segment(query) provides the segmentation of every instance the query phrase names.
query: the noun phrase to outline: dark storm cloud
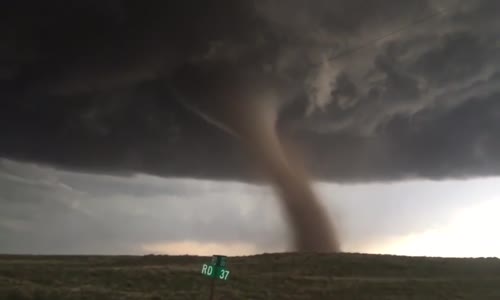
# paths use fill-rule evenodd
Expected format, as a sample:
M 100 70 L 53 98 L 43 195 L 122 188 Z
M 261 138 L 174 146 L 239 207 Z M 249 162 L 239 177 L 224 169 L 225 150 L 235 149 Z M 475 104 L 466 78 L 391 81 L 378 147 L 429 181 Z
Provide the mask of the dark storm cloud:
M 128 174 L 142 172 L 166 176 L 249 179 L 254 174 L 243 147 L 229 136 L 186 109 L 178 100 L 172 78 L 187 65 L 213 70 L 228 69 L 236 76 L 279 78 L 286 96 L 279 127 L 302 147 L 313 174 L 326 179 L 345 180 L 373 180 L 420 176 L 436 178 L 499 174 L 499 143 L 495 139 L 500 133 L 497 99 L 499 94 L 500 38 L 497 1 L 352 1 L 258 1 L 227 0 L 221 1 L 151 1 L 146 4 L 135 1 L 19 1 L 0 4 L 0 31 L 0 156 L 86 171 Z M 350 49 L 442 9 L 449 11 L 351 54 L 339 55 Z

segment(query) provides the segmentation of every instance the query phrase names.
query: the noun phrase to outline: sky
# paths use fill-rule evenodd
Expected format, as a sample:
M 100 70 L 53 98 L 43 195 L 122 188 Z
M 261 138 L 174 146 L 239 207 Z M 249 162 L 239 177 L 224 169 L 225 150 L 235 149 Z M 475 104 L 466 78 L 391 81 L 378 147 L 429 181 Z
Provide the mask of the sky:
M 236 182 L 178 178 L 164 178 L 142 174 L 129 177 L 89 174 L 58 170 L 50 167 L 1 159 L 0 164 L 0 197 L 2 204 L 0 215 L 0 253 L 71 254 L 134 254 L 211 255 L 217 253 L 229 255 L 248 255 L 262 253 L 289 251 L 289 233 L 284 214 L 269 186 Z M 339 229 L 344 251 L 353 252 L 423 256 L 466 257 L 500 257 L 499 231 L 500 223 L 497 213 L 500 206 L 500 177 L 478 179 L 434 181 L 422 180 L 388 183 L 339 184 L 317 181 L 315 186 L 329 215 L 333 217 Z
M 0 253 L 202 253 L 222 252 L 237 254 L 292 250 L 298 224 L 308 223 L 326 240 L 328 228 L 337 233 L 343 251 L 448 256 L 500 256 L 495 212 L 500 204 L 500 31 L 500 2 L 493 0 L 385 0 L 368 2 L 361 0 L 263 0 L 153 1 L 146 3 L 131 0 L 47 1 L 25 0 L 0 4 Z M 309 204 L 299 220 L 292 202 Z

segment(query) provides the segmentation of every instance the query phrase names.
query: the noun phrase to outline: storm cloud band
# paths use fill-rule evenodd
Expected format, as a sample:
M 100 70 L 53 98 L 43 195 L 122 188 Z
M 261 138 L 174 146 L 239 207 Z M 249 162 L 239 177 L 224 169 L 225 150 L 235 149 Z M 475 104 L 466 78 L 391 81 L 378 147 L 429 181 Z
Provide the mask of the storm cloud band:
M 355 1 L 295 1 L 195 1 L 138 3 L 134 1 L 19 1 L 1 4 L 0 33 L 0 156 L 84 171 L 125 174 L 140 172 L 166 176 L 251 180 L 255 177 L 242 145 L 185 108 L 176 98 L 172 76 L 187 65 L 208 65 L 221 62 L 237 71 L 236 76 L 279 77 L 283 108 L 278 121 L 281 132 L 300 145 L 312 174 L 325 180 L 348 181 L 392 180 L 413 177 L 439 178 L 496 175 L 500 172 L 499 143 L 499 37 L 498 2 L 491 0 L 459 1 Z M 335 58 L 337 54 L 443 8 L 450 8 L 448 13 L 383 40 L 353 54 Z

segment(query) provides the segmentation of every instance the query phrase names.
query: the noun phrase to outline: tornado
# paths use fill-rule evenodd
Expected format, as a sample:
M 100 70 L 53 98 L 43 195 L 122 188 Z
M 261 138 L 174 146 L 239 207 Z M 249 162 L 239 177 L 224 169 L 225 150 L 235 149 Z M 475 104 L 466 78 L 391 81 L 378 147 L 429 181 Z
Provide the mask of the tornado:
M 282 83 L 274 78 L 263 76 L 253 76 L 228 69 L 223 69 L 215 67 L 203 68 L 190 66 L 184 68 L 177 73 L 173 81 L 179 97 L 184 105 L 210 123 L 238 138 L 248 151 L 258 163 L 279 196 L 288 223 L 291 229 L 293 250 L 301 252 L 340 252 L 340 245 L 333 224 L 326 213 L 313 189 L 307 174 L 303 171 L 298 162 L 290 157 L 279 138 L 276 127 L 277 118 L 281 101 L 280 97 L 284 97 Z

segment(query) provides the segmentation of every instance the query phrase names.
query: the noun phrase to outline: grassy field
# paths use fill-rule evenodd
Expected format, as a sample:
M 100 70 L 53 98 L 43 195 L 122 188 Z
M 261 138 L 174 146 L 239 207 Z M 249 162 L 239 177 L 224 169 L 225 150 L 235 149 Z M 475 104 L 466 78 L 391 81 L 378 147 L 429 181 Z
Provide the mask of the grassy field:
M 227 264 L 231 272 L 228 281 L 216 281 L 216 299 L 388 299 L 420 299 L 424 300 L 443 299 L 500 300 L 500 260 L 493 258 L 461 259 L 427 258 L 353 254 L 318 255 L 306 254 L 265 254 L 251 257 L 230 257 Z M 200 274 L 202 264 L 210 262 L 210 257 L 174 256 L 9 256 L 0 256 L 0 300 L 7 300 L 116 299 L 136 300 L 141 299 L 208 299 L 210 279 Z

